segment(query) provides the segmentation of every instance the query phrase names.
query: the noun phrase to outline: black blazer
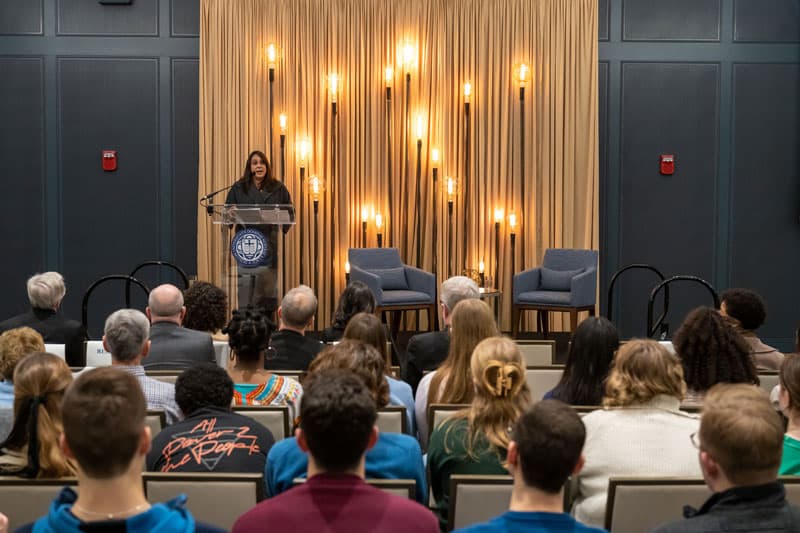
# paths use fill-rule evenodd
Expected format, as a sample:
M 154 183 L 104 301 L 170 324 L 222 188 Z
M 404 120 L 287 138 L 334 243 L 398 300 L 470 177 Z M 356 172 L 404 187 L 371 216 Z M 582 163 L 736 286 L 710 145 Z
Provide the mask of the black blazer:
M 85 330 L 80 322 L 67 319 L 50 309 L 33 308 L 31 312 L 16 316 L 0 323 L 0 333 L 19 327 L 30 327 L 41 334 L 45 343 L 65 344 L 65 358 L 68 366 L 85 366 L 85 354 L 83 342 L 87 339 Z
M 149 353 L 143 360 L 143 365 L 146 370 L 182 370 L 203 362 L 216 364 L 216 358 L 211 337 L 208 333 L 188 329 L 171 322 L 158 322 L 151 325 L 150 333 L 151 348 Z
M 320 341 L 291 330 L 280 330 L 273 333 L 270 339 L 270 345 L 275 351 L 268 351 L 265 360 L 265 368 L 272 370 L 307 370 L 310 363 L 324 346 Z
M 407 348 L 407 356 L 404 379 L 415 391 L 423 376 L 423 372 L 435 370 L 447 358 L 450 339 L 448 330 L 444 331 L 430 332 L 414 335 L 409 341 Z

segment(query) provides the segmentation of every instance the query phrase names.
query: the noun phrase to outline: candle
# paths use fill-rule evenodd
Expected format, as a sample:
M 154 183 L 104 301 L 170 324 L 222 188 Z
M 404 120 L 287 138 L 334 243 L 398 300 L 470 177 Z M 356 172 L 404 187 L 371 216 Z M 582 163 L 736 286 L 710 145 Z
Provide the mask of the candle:
M 282 135 L 285 135 L 287 128 L 287 115 L 283 113 L 282 112 L 279 116 L 279 123 L 280 131 Z
M 447 179 L 447 193 L 449 197 L 453 197 L 455 190 L 455 186 L 453 178 L 449 177 Z
M 369 216 L 369 211 L 367 207 L 362 207 L 361 214 L 362 221 L 366 222 L 368 220 Z
M 516 216 L 514 213 L 510 213 L 508 217 L 509 221 L 509 225 L 512 231 L 514 231 L 515 230 L 517 221 Z
M 463 86 L 463 93 L 466 100 L 469 100 L 472 91 L 472 87 L 470 82 L 466 82 Z
M 527 80 L 527 74 L 529 69 L 527 65 L 525 63 L 521 63 L 519 67 L 519 81 L 521 85 L 525 84 Z
M 479 272 L 480 274 L 484 274 L 485 270 L 485 265 L 483 260 L 482 259 L 479 263 Z
M 304 166 L 308 159 L 310 152 L 310 140 L 306 138 L 300 140 L 298 144 L 298 149 L 300 157 L 301 166 Z
M 402 63 L 408 70 L 413 65 L 414 61 L 415 50 L 413 45 L 409 42 L 407 42 L 403 45 L 402 52 Z
M 391 85 L 393 80 L 393 69 L 391 66 L 387 66 L 384 70 L 384 79 L 387 87 Z
M 421 141 L 424 131 L 424 118 L 422 114 L 418 114 L 416 118 L 416 138 Z
M 331 100 L 335 103 L 338 93 L 339 77 L 337 73 L 330 74 L 328 79 L 329 83 L 329 89 L 331 96 Z
M 504 213 L 503 209 L 499 208 L 498 208 L 494 210 L 494 219 L 495 223 L 499 223 L 503 220 Z
M 271 69 L 275 67 L 277 56 L 277 49 L 275 43 L 269 43 L 267 47 L 267 55 L 268 65 Z
M 382 227 L 382 215 L 379 213 L 375 215 L 375 221 L 376 227 L 379 231 Z
M 346 274 L 350 274 L 350 265 L 349 261 L 346 261 L 345 264 L 345 272 Z
M 314 175 L 310 177 L 310 183 L 313 197 L 316 199 L 318 198 L 320 191 L 320 187 L 319 178 L 315 175 Z
M 439 163 L 440 157 L 440 152 L 438 148 L 432 148 L 431 153 L 431 158 L 434 164 L 435 165 Z

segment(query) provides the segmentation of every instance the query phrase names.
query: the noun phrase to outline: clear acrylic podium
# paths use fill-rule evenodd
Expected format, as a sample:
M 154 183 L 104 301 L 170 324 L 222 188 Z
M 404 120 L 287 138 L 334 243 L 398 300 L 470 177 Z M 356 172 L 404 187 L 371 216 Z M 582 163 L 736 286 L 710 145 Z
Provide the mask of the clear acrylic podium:
M 220 227 L 220 246 L 217 259 L 221 280 L 221 286 L 228 296 L 230 309 L 252 306 L 264 310 L 270 314 L 277 309 L 278 294 L 284 292 L 285 276 L 284 266 L 285 256 L 283 236 L 295 222 L 295 209 L 291 204 L 210 204 L 208 208 L 214 224 Z M 238 232 L 245 229 L 258 230 L 265 236 L 271 250 L 271 257 L 266 264 L 250 266 L 240 266 L 232 254 L 232 245 Z

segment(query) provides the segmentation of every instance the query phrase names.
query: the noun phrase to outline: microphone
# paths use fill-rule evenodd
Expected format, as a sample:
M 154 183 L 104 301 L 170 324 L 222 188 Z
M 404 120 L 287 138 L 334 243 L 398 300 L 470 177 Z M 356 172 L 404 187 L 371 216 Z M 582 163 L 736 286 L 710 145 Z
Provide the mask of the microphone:
M 206 195 L 201 198 L 201 202 L 209 200 L 215 196 L 220 193 L 228 190 L 232 188 L 235 184 L 236 183 L 233 184 L 222 188 Z

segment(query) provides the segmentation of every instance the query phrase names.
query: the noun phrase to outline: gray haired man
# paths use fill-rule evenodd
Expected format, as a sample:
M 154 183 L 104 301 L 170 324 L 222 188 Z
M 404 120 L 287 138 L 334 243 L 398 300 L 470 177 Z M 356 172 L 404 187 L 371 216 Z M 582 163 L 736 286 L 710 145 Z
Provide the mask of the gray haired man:
M 317 299 L 311 288 L 305 285 L 300 285 L 286 293 L 277 312 L 279 323 L 279 330 L 273 333 L 270 340 L 271 349 L 265 359 L 265 368 L 275 370 L 307 370 L 310 363 L 323 346 L 318 340 L 305 336 L 305 331 L 313 326 L 314 318 L 317 308 Z

